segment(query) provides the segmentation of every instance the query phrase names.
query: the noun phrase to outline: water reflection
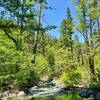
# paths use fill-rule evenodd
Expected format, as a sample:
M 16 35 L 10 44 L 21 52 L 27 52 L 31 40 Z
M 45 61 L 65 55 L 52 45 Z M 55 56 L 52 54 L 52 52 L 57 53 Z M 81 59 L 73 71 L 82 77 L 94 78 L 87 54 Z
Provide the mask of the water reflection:
M 17 97 L 13 97 L 6 100 L 94 100 L 90 98 L 86 99 L 88 98 L 85 99 L 80 97 L 79 94 L 80 93 L 75 92 L 71 92 L 73 93 L 58 95 L 60 96 L 54 96 L 44 97 L 46 96 L 42 97 L 44 96 L 40 97 L 34 97 L 30 99 L 29 96 Z
M 61 96 L 57 96 L 53 97 L 55 96 L 51 97 L 43 97 L 33 98 L 30 100 L 92 100 L 90 99 L 85 99 L 80 97 L 78 93 L 72 92 L 74 93 L 68 94 L 66 94 Z

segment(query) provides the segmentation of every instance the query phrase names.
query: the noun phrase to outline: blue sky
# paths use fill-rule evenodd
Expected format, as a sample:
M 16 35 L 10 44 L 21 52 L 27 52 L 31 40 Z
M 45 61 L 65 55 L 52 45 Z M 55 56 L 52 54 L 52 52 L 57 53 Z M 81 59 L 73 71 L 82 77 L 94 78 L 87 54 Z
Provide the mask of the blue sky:
M 62 21 L 66 16 L 66 10 L 68 6 L 70 8 L 73 19 L 73 22 L 76 23 L 77 21 L 76 13 L 77 15 L 76 10 L 76 9 L 75 5 L 71 3 L 71 0 L 47 0 L 48 2 L 48 6 L 53 7 L 51 8 L 55 8 L 51 10 L 45 10 L 44 16 L 45 15 L 44 17 L 45 21 L 44 20 L 44 25 L 50 24 L 53 25 L 57 25 L 58 28 L 54 30 L 48 32 L 51 34 L 51 35 L 57 38 L 60 36 L 59 28 Z M 78 33 L 78 35 L 79 35 L 81 40 L 83 41 L 82 35 Z
M 72 5 L 70 1 L 71 0 L 48 0 L 48 6 L 53 7 L 51 8 L 55 8 L 51 10 L 46 10 L 44 14 L 45 15 L 44 20 L 45 18 L 44 24 L 47 25 L 45 24 L 57 25 L 58 28 L 56 30 L 50 31 L 54 37 L 59 37 L 59 27 L 61 23 L 61 22 L 66 16 L 66 10 L 68 6 L 71 10 L 72 16 L 73 17 L 75 17 L 75 6 Z

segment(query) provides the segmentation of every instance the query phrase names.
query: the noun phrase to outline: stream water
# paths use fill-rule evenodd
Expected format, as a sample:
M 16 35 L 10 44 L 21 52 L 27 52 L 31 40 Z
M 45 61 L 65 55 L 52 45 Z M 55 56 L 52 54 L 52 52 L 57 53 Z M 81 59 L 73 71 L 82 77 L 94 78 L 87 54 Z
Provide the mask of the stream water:
M 53 87 L 40 87 L 42 88 L 35 86 L 29 89 L 29 90 L 31 94 L 29 95 L 24 95 L 26 94 L 22 91 L 23 92 L 20 91 L 16 96 L 15 93 L 13 97 L 13 94 L 10 94 L 10 96 L 6 97 L 5 96 L 1 99 L 0 100 L 94 100 L 92 97 L 88 98 L 83 98 L 79 96 L 79 90 L 75 91 L 76 90 L 72 91 L 74 90 L 70 91 L 72 90 L 63 91 L 65 90 L 63 88 Z
M 6 100 L 94 100 L 91 98 L 82 98 L 78 95 L 80 94 L 75 92 L 73 93 L 71 93 L 59 95 L 57 96 L 58 95 L 54 96 L 41 96 L 33 97 L 29 98 L 29 96 L 15 97 L 13 97 Z
M 82 98 L 76 93 L 74 94 L 65 94 L 60 96 L 50 97 L 41 97 L 33 98 L 30 100 L 94 100 L 90 98 Z

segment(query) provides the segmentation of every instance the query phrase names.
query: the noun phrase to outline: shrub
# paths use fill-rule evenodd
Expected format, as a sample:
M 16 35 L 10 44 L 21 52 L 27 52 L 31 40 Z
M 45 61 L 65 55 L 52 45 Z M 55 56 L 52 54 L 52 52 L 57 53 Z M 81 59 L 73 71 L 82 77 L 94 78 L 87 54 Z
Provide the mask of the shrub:
M 94 89 L 99 89 L 100 91 L 100 69 L 98 67 L 96 70 L 95 76 L 94 76 L 92 81 L 90 83 L 90 87 Z
M 61 76 L 61 80 L 63 81 L 65 86 L 72 86 L 79 83 L 81 79 L 81 74 L 79 72 L 75 71 L 76 72 L 63 72 Z

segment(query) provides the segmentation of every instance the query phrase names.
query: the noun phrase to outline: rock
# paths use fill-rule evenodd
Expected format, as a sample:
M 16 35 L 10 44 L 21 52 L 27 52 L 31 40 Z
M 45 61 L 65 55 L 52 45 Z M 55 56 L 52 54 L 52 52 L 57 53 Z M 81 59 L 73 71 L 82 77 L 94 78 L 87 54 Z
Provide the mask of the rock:
M 24 87 L 23 92 L 28 95 L 31 94 L 30 89 L 29 88 L 25 88 Z
M 8 97 L 9 95 L 9 91 L 7 91 L 3 93 L 3 97 Z
M 20 91 L 18 89 L 13 93 L 18 94 Z
M 94 95 L 95 91 L 90 89 L 89 92 L 90 95 Z
M 39 87 L 35 86 L 30 89 L 37 89 Z
M 17 95 L 18 96 L 25 96 L 25 95 L 24 91 L 20 91 Z
M 54 87 L 55 85 L 55 83 L 53 82 L 40 82 L 39 81 L 38 86 L 43 87 Z
M 0 93 L 0 97 L 2 97 L 3 93 Z
M 15 93 L 11 93 L 10 92 L 9 97 L 15 97 L 17 95 Z
M 47 84 L 49 87 L 54 87 L 55 85 L 55 83 L 51 82 Z
M 90 97 L 90 94 L 88 89 L 82 89 L 79 94 L 81 97 L 86 98 Z
M 100 92 L 97 92 L 94 97 L 94 100 L 100 100 Z
M 39 81 L 38 86 L 44 86 L 45 83 L 44 82 L 40 82 Z
M 65 88 L 61 88 L 61 90 L 60 88 L 58 92 L 61 93 L 65 93 L 66 92 Z

